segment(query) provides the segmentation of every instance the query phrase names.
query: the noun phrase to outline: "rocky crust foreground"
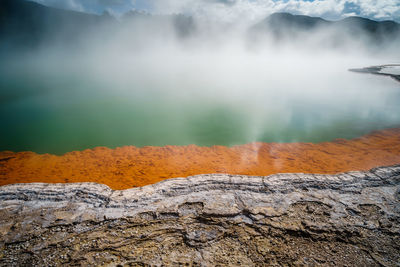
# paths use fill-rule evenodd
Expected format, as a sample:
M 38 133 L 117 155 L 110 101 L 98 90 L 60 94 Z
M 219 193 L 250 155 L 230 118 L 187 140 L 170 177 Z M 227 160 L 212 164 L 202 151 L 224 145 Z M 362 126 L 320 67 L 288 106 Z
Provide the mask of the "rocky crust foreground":
M 241 266 L 270 265 L 347 266 L 400 266 L 400 165 L 396 166 L 376 168 L 368 172 L 352 172 L 336 175 L 284 174 L 261 177 L 254 177 L 213 174 L 167 180 L 153 185 L 121 191 L 114 191 L 104 185 L 90 183 L 72 184 L 19 184 L 0 187 L 0 266 L 103 265 L 126 265 L 130 266 L 161 265 L 213 266 L 218 265 Z

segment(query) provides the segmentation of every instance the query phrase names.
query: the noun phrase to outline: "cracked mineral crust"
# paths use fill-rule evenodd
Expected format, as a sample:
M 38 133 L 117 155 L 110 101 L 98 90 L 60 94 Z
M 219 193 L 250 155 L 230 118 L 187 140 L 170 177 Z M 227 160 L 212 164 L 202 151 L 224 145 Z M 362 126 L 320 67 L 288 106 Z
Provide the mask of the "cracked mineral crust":
M 335 175 L 283 174 L 261 177 L 217 174 L 203 175 L 168 180 L 152 185 L 120 191 L 115 191 L 104 185 L 89 183 L 63 184 L 19 184 L 0 187 L 0 266 L 171 266 L 299 266 L 400 266 L 400 165 L 373 169 L 368 172 L 352 172 Z

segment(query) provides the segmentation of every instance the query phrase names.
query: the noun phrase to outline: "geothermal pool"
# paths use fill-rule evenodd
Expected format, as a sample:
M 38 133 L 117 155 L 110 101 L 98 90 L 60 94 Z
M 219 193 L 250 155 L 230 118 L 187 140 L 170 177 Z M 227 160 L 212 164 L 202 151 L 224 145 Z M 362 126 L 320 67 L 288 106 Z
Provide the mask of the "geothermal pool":
M 205 65 L 193 64 L 184 69 L 185 58 L 170 69 L 163 65 L 151 69 L 145 63 L 121 73 L 103 74 L 110 69 L 90 70 L 75 64 L 39 66 L 35 63 L 9 64 L 1 69 L 0 92 L 0 120 L 2 124 L 0 135 L 0 151 L 6 150 L 61 154 L 75 150 L 82 150 L 99 146 L 113 148 L 127 145 L 144 146 L 183 145 L 193 144 L 204 146 L 220 145 L 229 146 L 254 142 L 321 142 L 342 138 L 351 139 L 381 129 L 400 126 L 400 84 L 390 78 L 347 72 L 349 62 L 335 62 L 333 66 L 319 65 L 315 69 L 310 62 L 290 66 L 285 60 L 279 65 L 269 65 L 259 59 L 256 65 L 241 65 L 234 62 L 232 68 L 224 71 L 222 66 L 212 66 L 212 71 Z M 241 77 L 243 73 L 247 80 Z
M 114 54 L 112 50 L 100 55 L 96 52 L 68 56 L 47 50 L 37 55 L 31 54 L 0 62 L 0 120 L 2 124 L 0 135 L 0 185 L 16 183 L 39 182 L 53 183 L 92 182 L 106 184 L 114 189 L 123 189 L 151 184 L 170 178 L 209 173 L 222 173 L 252 175 L 267 175 L 275 173 L 338 173 L 400 163 L 400 83 L 389 77 L 347 71 L 355 67 L 377 65 L 386 60 L 357 55 L 327 51 L 320 52 L 253 50 L 236 47 L 223 46 L 219 49 L 195 47 L 188 51 L 174 47 L 154 50 L 144 50 Z

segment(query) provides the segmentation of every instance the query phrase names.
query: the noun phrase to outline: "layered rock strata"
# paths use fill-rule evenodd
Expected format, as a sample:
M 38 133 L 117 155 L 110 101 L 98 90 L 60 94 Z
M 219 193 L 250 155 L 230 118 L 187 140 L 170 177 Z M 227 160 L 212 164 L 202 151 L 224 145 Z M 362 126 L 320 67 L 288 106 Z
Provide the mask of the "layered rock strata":
M 105 185 L 90 183 L 68 184 L 19 184 L 0 187 L 0 266 L 91 266 L 148 266 L 174 265 L 199 266 L 290 266 L 294 265 L 321 266 L 400 266 L 400 165 L 373 169 L 367 172 L 352 172 L 335 175 L 281 174 L 264 177 L 213 174 L 166 180 L 157 184 L 115 192 Z

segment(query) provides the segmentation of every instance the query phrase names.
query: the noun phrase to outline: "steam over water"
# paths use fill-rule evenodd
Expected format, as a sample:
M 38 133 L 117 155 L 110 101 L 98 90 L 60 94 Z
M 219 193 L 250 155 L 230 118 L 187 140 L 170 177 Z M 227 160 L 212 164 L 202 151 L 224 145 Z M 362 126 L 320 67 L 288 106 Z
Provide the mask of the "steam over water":
M 392 63 L 400 58 L 397 49 L 372 50 L 360 42 L 349 42 L 339 48 L 327 46 L 322 42 L 276 43 L 268 39 L 249 39 L 242 27 L 201 28 L 189 37 L 183 38 L 176 35 L 172 28 L 166 27 L 161 30 L 136 23 L 134 27 L 121 26 L 120 31 L 88 34 L 78 48 L 56 41 L 27 52 L 4 56 L 0 68 L 0 120 L 2 125 L 0 135 L 0 150 L 60 153 L 102 146 L 113 147 L 128 145 L 143 146 L 183 145 L 194 144 L 206 146 L 243 144 L 256 141 L 267 142 L 315 142 L 328 141 L 338 138 L 354 138 L 378 129 L 400 126 L 400 83 L 386 77 L 359 74 L 348 72 L 349 68 Z M 321 33 L 315 32 L 315 38 L 323 40 Z

